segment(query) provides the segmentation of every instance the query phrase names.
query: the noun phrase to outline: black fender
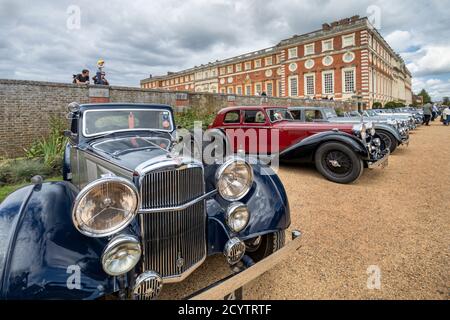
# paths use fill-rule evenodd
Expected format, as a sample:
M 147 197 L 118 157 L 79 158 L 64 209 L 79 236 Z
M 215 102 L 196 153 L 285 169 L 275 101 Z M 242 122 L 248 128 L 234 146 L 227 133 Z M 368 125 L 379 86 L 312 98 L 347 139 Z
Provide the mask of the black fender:
M 358 138 L 352 135 L 338 131 L 327 131 L 325 132 L 318 133 L 308 137 L 280 152 L 279 157 L 281 161 L 288 162 L 310 162 L 314 161 L 314 155 L 319 146 L 327 142 L 339 142 L 344 144 L 349 147 L 363 159 L 368 159 L 369 155 L 367 150 L 362 141 Z
M 27 186 L 16 191 L 6 198 L 0 205 L 0 263 L 0 299 L 93 299 L 101 297 L 114 291 L 114 278 L 107 275 L 102 269 L 101 262 L 101 255 L 108 239 L 93 238 L 87 237 L 78 232 L 73 225 L 71 217 L 72 204 L 78 192 L 72 184 L 62 181 Z
M 401 144 L 402 142 L 402 138 L 398 130 L 391 126 L 386 124 L 378 123 L 374 123 L 375 132 L 376 131 L 384 131 L 390 133 L 397 141 L 397 142 Z

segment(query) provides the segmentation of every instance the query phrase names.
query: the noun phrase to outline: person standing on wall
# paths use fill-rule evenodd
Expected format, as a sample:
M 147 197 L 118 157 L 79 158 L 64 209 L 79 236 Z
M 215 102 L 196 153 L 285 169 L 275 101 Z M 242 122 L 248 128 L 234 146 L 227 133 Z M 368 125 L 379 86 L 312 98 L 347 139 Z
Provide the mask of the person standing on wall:
M 423 124 L 426 124 L 426 126 L 429 126 L 429 124 L 432 114 L 432 105 L 429 103 L 428 103 L 423 106 Z

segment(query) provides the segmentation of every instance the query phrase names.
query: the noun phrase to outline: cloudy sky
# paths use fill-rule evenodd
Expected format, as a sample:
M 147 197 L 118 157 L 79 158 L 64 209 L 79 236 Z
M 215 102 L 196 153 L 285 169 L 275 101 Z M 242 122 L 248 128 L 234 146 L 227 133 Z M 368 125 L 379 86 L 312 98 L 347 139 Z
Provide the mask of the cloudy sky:
M 150 74 L 158 75 L 233 56 L 271 46 L 288 37 L 320 29 L 323 22 L 330 22 L 357 14 L 375 18 L 381 33 L 395 50 L 403 56 L 414 77 L 413 85 L 415 92 L 425 87 L 435 100 L 450 95 L 450 0 L 430 0 L 402 1 L 384 0 L 375 1 L 353 0 L 266 0 L 192 0 L 82 1 L 42 1 L 0 0 L 0 78 L 70 82 L 73 74 L 86 67 L 94 72 L 97 59 L 102 58 L 106 60 L 107 77 L 113 85 L 139 86 L 139 80 L 145 78 Z

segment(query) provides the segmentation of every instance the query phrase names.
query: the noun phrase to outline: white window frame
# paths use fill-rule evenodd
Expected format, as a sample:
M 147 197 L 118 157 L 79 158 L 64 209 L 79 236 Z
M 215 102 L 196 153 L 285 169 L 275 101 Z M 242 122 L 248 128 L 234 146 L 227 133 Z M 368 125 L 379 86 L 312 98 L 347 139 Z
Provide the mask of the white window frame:
M 236 72 L 241 72 L 242 70 L 242 65 L 243 64 L 239 63 L 235 65 Z
M 342 48 L 350 47 L 355 46 L 355 33 L 351 34 L 343 35 L 342 37 Z M 350 44 L 345 44 L 345 39 L 350 38 L 351 36 L 351 40 L 352 39 Z
M 227 94 L 233 94 L 233 90 L 234 91 L 232 86 L 228 87 L 227 88 L 227 92 L 226 90 Z
M 228 65 L 226 68 L 227 74 L 233 73 L 233 65 Z
M 288 49 L 288 59 L 293 59 L 298 57 L 298 49 L 297 47 L 293 47 Z
M 334 49 L 334 39 L 326 39 L 328 40 L 323 40 L 322 43 L 322 52 L 331 51 L 335 50 Z M 326 43 L 331 43 L 331 47 L 328 49 L 326 49 L 324 48 Z
M 226 68 L 225 67 L 221 67 L 219 70 L 219 74 L 222 75 L 224 75 L 226 72 Z
M 334 86 L 335 88 L 335 77 L 334 70 L 328 70 L 326 71 L 322 71 L 322 94 L 325 95 L 334 95 L 335 91 Z M 325 75 L 327 75 L 328 74 L 332 74 L 332 92 L 326 92 Z
M 251 94 L 251 85 L 245 85 L 245 95 L 250 96 Z
M 263 90 L 263 86 L 261 82 L 257 82 L 259 83 L 255 83 L 254 88 L 255 95 L 259 95 L 261 94 Z M 257 87 L 259 86 L 259 91 Z
M 280 80 L 276 80 L 276 85 L 277 95 L 275 96 L 280 97 L 282 96 L 282 89 L 281 91 L 282 82 Z
M 298 97 L 298 80 L 298 76 L 296 75 L 294 76 L 289 76 L 288 79 L 288 88 L 289 96 L 292 97 Z M 291 85 L 291 80 L 292 80 L 295 79 L 297 84 L 296 89 L 296 95 L 293 95 L 293 93 L 292 89 L 293 89 Z
M 223 86 L 220 90 L 221 94 L 226 94 L 226 88 L 224 87 Z
M 272 97 L 274 92 L 274 90 L 273 81 L 267 81 L 265 84 L 265 91 L 267 96 Z M 268 85 L 271 85 L 271 91 L 269 94 Z
M 315 43 L 311 43 L 309 44 L 305 44 L 304 47 L 304 55 L 306 56 L 310 55 L 314 55 L 315 51 Z M 308 52 L 309 47 L 310 48 L 312 48 L 312 52 Z
M 350 94 L 355 92 L 356 90 L 356 69 L 355 67 L 352 67 L 348 68 L 343 68 L 342 71 L 342 92 L 345 94 Z M 346 89 L 345 72 L 349 72 L 347 71 L 352 71 L 353 73 L 353 91 L 347 91 Z
M 315 73 L 306 73 L 304 76 L 304 95 L 309 97 L 310 96 L 315 96 L 316 92 L 315 87 L 315 82 L 316 78 L 315 77 Z M 308 84 L 307 79 L 308 77 L 312 77 L 313 79 L 313 93 L 308 93 Z
M 251 70 L 252 66 L 251 61 L 246 61 L 244 66 L 245 70 Z
M 273 64 L 273 59 L 271 55 L 270 57 L 266 57 L 265 60 L 265 66 L 272 66 Z
M 242 88 L 242 86 L 240 85 L 238 86 L 236 86 L 236 94 L 239 95 L 243 95 Z
M 262 65 L 260 64 L 262 63 L 261 60 L 262 59 L 256 59 L 258 60 L 254 60 L 254 65 L 256 70 L 256 68 L 261 68 Z

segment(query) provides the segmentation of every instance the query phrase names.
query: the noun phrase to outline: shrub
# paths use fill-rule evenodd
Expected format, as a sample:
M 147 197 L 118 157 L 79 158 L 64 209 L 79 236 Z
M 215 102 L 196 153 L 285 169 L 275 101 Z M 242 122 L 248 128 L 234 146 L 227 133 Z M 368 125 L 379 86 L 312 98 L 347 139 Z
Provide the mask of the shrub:
M 53 172 L 45 164 L 41 159 L 15 159 L 4 161 L 0 166 L 0 184 L 14 184 L 22 182 L 28 182 L 32 177 L 36 175 L 40 175 L 44 177 L 49 177 L 53 175 Z
M 175 115 L 175 122 L 177 126 L 190 130 L 194 128 L 194 121 L 202 121 L 202 130 L 206 130 L 209 124 L 211 124 L 215 117 L 215 112 L 203 112 L 190 108 L 182 112 L 177 112 L 173 115 Z
M 66 124 L 64 120 L 60 118 L 53 117 L 49 119 L 50 125 L 50 133 L 47 137 L 39 139 L 34 142 L 29 149 L 25 149 L 26 157 L 30 159 L 41 158 L 48 169 L 54 172 L 60 171 L 62 164 L 62 159 L 67 139 L 64 137 L 63 132 L 66 127 Z
M 390 101 L 385 104 L 384 108 L 388 109 L 401 108 L 406 106 L 404 104 L 400 102 Z
M 374 102 L 372 108 L 375 109 L 379 109 L 383 107 L 382 104 L 383 103 L 378 102 Z
M 342 108 L 338 107 L 339 108 L 335 108 L 336 115 L 337 114 L 340 118 L 340 116 L 344 116 L 344 110 Z

